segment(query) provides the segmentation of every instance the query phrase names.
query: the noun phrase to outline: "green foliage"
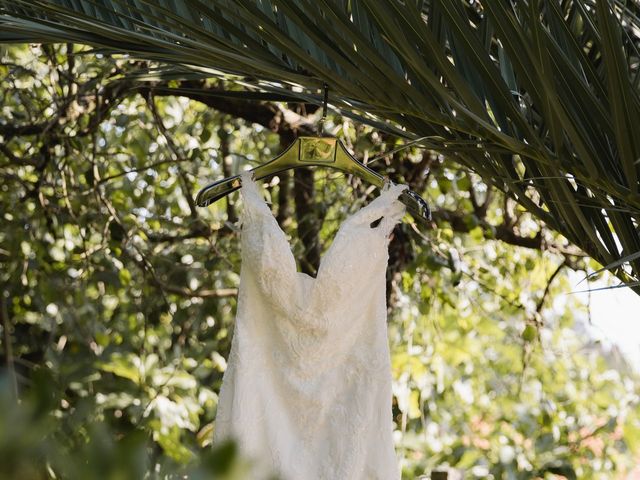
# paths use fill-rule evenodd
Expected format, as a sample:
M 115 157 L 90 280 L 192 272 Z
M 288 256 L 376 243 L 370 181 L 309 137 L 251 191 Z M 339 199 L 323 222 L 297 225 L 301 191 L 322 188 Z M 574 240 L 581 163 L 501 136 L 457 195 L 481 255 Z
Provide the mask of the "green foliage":
M 186 449 L 178 440 L 179 434 L 165 433 L 166 441 L 157 441 L 167 455 L 163 456 L 144 429 L 130 429 L 125 425 L 98 419 L 95 413 L 101 410 L 95 403 L 95 399 L 84 399 L 76 403 L 72 411 L 64 415 L 51 403 L 63 400 L 55 382 L 46 370 L 36 370 L 30 390 L 16 403 L 6 376 L 0 377 L 0 478 L 34 480 L 54 478 L 109 480 L 135 480 L 143 478 L 176 478 L 237 480 L 246 478 L 248 465 L 239 458 L 236 445 L 231 442 L 223 443 L 212 449 L 203 450 L 195 460 L 188 462 L 176 454 Z
M 72 41 L 159 62 L 165 65 L 135 79 L 174 79 L 233 78 L 252 89 L 246 95 L 280 97 L 293 94 L 299 101 L 321 102 L 317 92 L 324 82 L 330 82 L 332 104 L 345 114 L 402 137 L 421 138 L 424 146 L 448 154 L 515 198 L 523 206 L 606 266 L 623 258 L 625 265 L 614 273 L 640 293 L 640 260 L 629 256 L 640 251 L 638 220 L 640 209 L 640 142 L 634 132 L 640 122 L 640 8 L 637 3 L 618 0 L 419 1 L 369 0 L 296 2 L 243 0 L 233 1 L 159 0 L 150 5 L 136 1 L 0 0 L 0 8 L 8 14 L 0 20 L 0 42 Z
M 280 148 L 278 135 L 206 108 L 202 103 L 181 97 L 139 94 L 131 89 L 114 90 L 107 77 L 139 73 L 139 64 L 128 59 L 101 58 L 73 45 L 9 48 L 0 65 L 3 104 L 0 120 L 0 284 L 2 288 L 2 366 L 10 366 L 2 380 L 0 412 L 0 476 L 11 478 L 242 478 L 249 467 L 231 444 L 211 449 L 217 398 L 230 346 L 240 267 L 238 236 L 229 208 L 236 196 L 195 211 L 189 202 L 199 185 L 273 155 Z M 405 478 L 415 478 L 445 464 L 465 470 L 470 478 L 602 478 L 614 478 L 628 472 L 640 456 L 640 415 L 637 374 L 588 339 L 579 328 L 584 308 L 563 294 L 571 289 L 563 270 L 553 274 L 567 258 L 556 252 L 570 249 L 568 243 L 475 175 L 431 151 L 408 150 L 400 158 L 372 165 L 397 182 L 417 177 L 416 170 L 428 165 L 429 173 L 421 192 L 437 211 L 435 229 L 416 233 L 408 223 L 398 228 L 392 245 L 389 328 L 394 379 L 394 419 Z M 326 214 L 319 238 L 327 246 L 347 211 L 366 199 L 366 186 L 332 173 L 318 172 L 315 201 Z M 326 126 L 371 157 L 394 146 L 396 140 L 340 117 L 331 117 Z M 515 226 L 521 242 L 541 237 L 555 249 L 523 248 L 501 241 L 505 225 Z M 295 237 L 297 221 L 289 215 L 284 228 Z M 282 185 L 266 188 L 277 206 Z M 297 258 L 303 250 L 300 240 L 293 243 Z M 476 206 L 486 202 L 486 216 Z

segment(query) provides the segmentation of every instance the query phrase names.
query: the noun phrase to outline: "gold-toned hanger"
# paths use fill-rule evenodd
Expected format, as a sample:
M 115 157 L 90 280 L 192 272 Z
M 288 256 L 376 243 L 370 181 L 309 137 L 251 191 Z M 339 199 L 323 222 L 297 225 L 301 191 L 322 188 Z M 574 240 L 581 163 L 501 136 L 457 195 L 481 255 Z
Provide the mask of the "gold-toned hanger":
M 342 141 L 335 137 L 327 136 L 301 136 L 296 139 L 284 152 L 270 161 L 253 169 L 253 177 L 256 181 L 290 169 L 313 166 L 326 167 L 339 170 L 356 176 L 382 189 L 386 179 L 360 162 L 349 153 Z M 241 185 L 241 175 L 235 175 L 210 184 L 200 190 L 197 195 L 195 201 L 196 205 L 203 207 L 209 205 L 231 193 L 239 189 Z M 401 193 L 399 200 L 406 205 L 408 212 L 418 221 L 425 223 L 431 221 L 431 211 L 426 201 L 413 191 L 406 189 Z M 320 121 L 319 131 L 325 119 L 328 100 L 328 87 L 325 82 L 322 117 Z

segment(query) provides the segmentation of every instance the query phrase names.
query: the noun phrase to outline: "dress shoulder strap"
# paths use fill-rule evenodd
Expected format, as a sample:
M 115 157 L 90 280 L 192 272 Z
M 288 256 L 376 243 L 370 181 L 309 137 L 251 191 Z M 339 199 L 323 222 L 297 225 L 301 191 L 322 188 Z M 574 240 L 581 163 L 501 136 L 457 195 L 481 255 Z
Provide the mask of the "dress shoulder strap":
M 398 221 L 400 221 L 406 212 L 406 208 L 404 204 L 398 200 L 399 197 L 404 190 L 408 189 L 408 186 L 403 184 L 394 184 L 390 182 L 383 187 L 381 194 L 362 210 L 362 221 L 370 223 L 382 217 L 381 221 L 377 228 L 385 235 L 388 235 Z
M 265 201 L 254 178 L 254 171 L 247 170 L 240 173 L 241 182 L 240 193 L 243 200 L 243 204 L 240 217 L 240 224 L 247 222 L 254 222 L 262 218 L 267 218 L 272 215 L 271 211 Z
M 257 184 L 254 179 L 254 172 L 250 170 L 245 170 L 240 173 L 241 182 L 241 186 L 240 191 L 242 195 L 243 200 L 255 201 L 259 204 L 261 203 L 262 197 Z

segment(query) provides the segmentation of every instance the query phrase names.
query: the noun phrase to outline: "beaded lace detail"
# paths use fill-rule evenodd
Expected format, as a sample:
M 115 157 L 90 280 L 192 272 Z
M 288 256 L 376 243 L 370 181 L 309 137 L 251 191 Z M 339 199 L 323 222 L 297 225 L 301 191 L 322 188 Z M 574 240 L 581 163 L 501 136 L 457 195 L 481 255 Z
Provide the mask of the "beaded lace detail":
M 238 306 L 228 366 L 223 378 L 216 418 L 214 444 L 231 435 L 238 441 L 241 453 L 256 461 L 252 478 L 262 479 L 275 472 L 284 480 L 396 480 L 400 478 L 392 440 L 391 375 L 386 319 L 385 275 L 388 262 L 389 233 L 405 213 L 405 206 L 397 199 L 407 185 L 388 185 L 377 198 L 343 221 L 332 243 L 323 256 L 315 278 L 298 271 L 291 247 L 249 171 L 241 175 L 242 210 L 240 215 L 242 260 Z M 371 223 L 381 218 L 374 228 Z

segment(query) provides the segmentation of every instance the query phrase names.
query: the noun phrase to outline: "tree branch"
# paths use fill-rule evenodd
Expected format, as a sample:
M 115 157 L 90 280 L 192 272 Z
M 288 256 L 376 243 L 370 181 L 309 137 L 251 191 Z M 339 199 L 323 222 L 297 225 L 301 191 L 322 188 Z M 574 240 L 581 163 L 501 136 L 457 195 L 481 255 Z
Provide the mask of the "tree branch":
M 0 294 L 0 318 L 4 334 L 4 346 L 6 366 L 8 371 L 10 384 L 13 391 L 14 399 L 18 399 L 18 391 L 17 380 L 14 363 L 11 333 L 12 329 L 10 323 L 5 292 L 3 290 Z
M 182 96 L 202 103 L 215 110 L 249 122 L 258 124 L 277 133 L 291 132 L 295 131 L 305 134 L 314 134 L 313 126 L 306 117 L 289 110 L 284 110 L 271 103 L 257 102 L 253 100 L 233 99 L 213 95 L 217 90 L 204 87 L 204 82 L 184 81 L 180 85 L 189 89 L 176 91 L 163 85 L 153 85 L 149 84 L 138 88 L 137 91 L 144 95 L 151 90 L 155 96 Z
M 480 226 L 486 229 L 495 229 L 495 238 L 513 245 L 534 249 L 541 250 L 543 246 L 543 238 L 541 232 L 538 232 L 535 237 L 524 237 L 516 234 L 514 230 L 505 224 L 496 226 L 492 225 L 482 218 L 479 218 Z M 444 209 L 437 209 L 432 211 L 432 216 L 435 221 L 445 221 L 449 223 L 454 231 L 462 233 L 468 233 L 475 227 L 465 221 L 466 214 Z

